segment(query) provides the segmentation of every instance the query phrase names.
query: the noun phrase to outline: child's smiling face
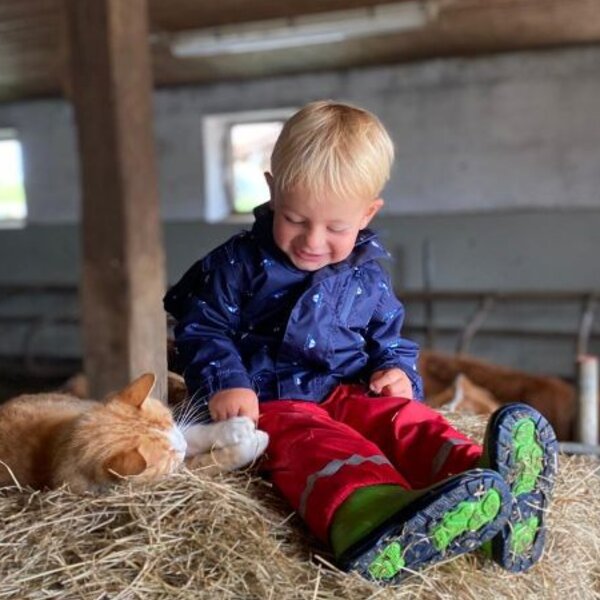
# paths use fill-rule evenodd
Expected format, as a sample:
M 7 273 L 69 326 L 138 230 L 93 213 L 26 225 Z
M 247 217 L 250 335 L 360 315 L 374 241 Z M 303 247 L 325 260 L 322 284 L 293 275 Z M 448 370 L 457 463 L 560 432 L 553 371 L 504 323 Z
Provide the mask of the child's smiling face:
M 325 266 L 343 261 L 352 253 L 359 231 L 367 225 L 383 204 L 382 199 L 368 200 L 361 198 L 348 198 L 342 199 L 329 192 L 324 192 L 317 197 L 307 192 L 300 185 L 286 192 L 275 192 L 271 176 L 267 173 L 267 180 L 271 189 L 271 206 L 274 212 L 273 236 L 277 245 L 298 269 L 309 271 L 315 271 Z

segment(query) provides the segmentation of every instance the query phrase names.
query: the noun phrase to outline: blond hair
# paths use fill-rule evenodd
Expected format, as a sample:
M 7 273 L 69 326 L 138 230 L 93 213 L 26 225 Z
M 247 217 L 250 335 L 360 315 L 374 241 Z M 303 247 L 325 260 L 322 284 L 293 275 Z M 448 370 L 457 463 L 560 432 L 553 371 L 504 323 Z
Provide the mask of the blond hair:
M 327 100 L 309 103 L 291 117 L 285 124 L 275 145 L 271 158 L 271 170 L 277 191 L 284 192 L 300 185 L 310 193 L 314 194 L 325 189 L 340 197 L 351 196 L 372 200 L 378 196 L 389 177 L 394 155 L 393 143 L 383 125 L 375 115 L 363 109 L 342 103 Z

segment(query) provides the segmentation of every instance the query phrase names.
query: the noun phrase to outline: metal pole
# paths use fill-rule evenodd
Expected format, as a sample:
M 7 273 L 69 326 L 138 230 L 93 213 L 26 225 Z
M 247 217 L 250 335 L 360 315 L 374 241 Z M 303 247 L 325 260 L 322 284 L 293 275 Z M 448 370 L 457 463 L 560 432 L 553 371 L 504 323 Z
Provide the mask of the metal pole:
M 596 455 L 600 458 L 600 446 L 594 446 L 580 443 L 572 442 L 559 442 L 559 448 L 560 452 L 569 454 L 592 455 Z
M 590 445 L 598 445 L 599 441 L 599 421 L 598 388 L 599 384 L 598 373 L 598 357 L 589 355 L 580 355 L 577 360 L 578 374 L 578 406 L 577 429 L 577 441 Z
M 579 328 L 577 342 L 577 356 L 583 355 L 587 354 L 589 348 L 590 338 L 593 332 L 595 312 L 598 305 L 598 299 L 595 294 L 591 294 L 587 298 L 582 311 Z
M 427 295 L 424 305 L 426 336 L 425 346 L 429 349 L 434 349 L 435 345 L 434 310 L 434 300 L 431 295 L 433 284 L 434 273 L 433 254 L 430 240 L 426 239 L 422 245 L 422 267 L 423 287 Z
M 489 295 L 482 298 L 480 305 L 474 315 L 469 320 L 463 331 L 457 344 L 456 354 L 467 354 L 472 340 L 476 333 L 482 326 L 494 307 L 495 303 L 495 296 Z

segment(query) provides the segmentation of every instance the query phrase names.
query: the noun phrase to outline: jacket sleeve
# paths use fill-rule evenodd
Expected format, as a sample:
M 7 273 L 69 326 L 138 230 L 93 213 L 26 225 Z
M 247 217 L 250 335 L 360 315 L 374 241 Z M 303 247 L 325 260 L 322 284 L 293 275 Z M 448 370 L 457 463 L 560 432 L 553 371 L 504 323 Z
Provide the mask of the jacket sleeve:
M 380 299 L 372 316 L 366 331 L 367 350 L 370 357 L 369 367 L 372 372 L 385 369 L 399 368 L 407 375 L 412 385 L 414 399 L 421 401 L 424 399 L 422 379 L 417 370 L 417 363 L 419 351 L 418 344 L 401 336 L 400 332 L 403 324 L 405 311 L 403 306 L 393 293 L 389 275 L 382 270 L 382 277 L 378 286 L 381 292 Z
M 209 396 L 221 390 L 236 387 L 252 388 L 252 384 L 235 343 L 240 324 L 241 296 L 239 286 L 241 273 L 239 263 L 227 260 L 217 261 L 205 259 L 195 264 L 167 294 L 164 299 L 165 308 L 179 321 L 174 330 L 179 362 L 183 369 L 183 375 L 190 393 Z

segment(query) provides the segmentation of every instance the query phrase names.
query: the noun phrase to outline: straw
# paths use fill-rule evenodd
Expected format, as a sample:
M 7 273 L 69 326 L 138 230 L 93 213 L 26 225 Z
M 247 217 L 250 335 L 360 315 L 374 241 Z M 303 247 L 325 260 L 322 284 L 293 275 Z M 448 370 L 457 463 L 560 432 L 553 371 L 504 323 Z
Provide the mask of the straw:
M 209 477 L 206 473 L 183 471 L 152 486 L 123 485 L 106 494 L 77 496 L 64 489 L 41 493 L 15 487 L 0 490 L 0 598 L 37 599 L 195 599 L 369 599 L 515 599 L 600 599 L 600 488 L 599 463 L 588 458 L 562 456 L 554 500 L 549 510 L 547 543 L 544 557 L 528 574 L 510 574 L 476 552 L 414 574 L 397 587 L 382 587 L 336 570 L 325 548 L 320 547 L 267 482 L 248 472 Z M 480 417 L 451 416 L 460 429 L 481 440 L 485 422 Z

